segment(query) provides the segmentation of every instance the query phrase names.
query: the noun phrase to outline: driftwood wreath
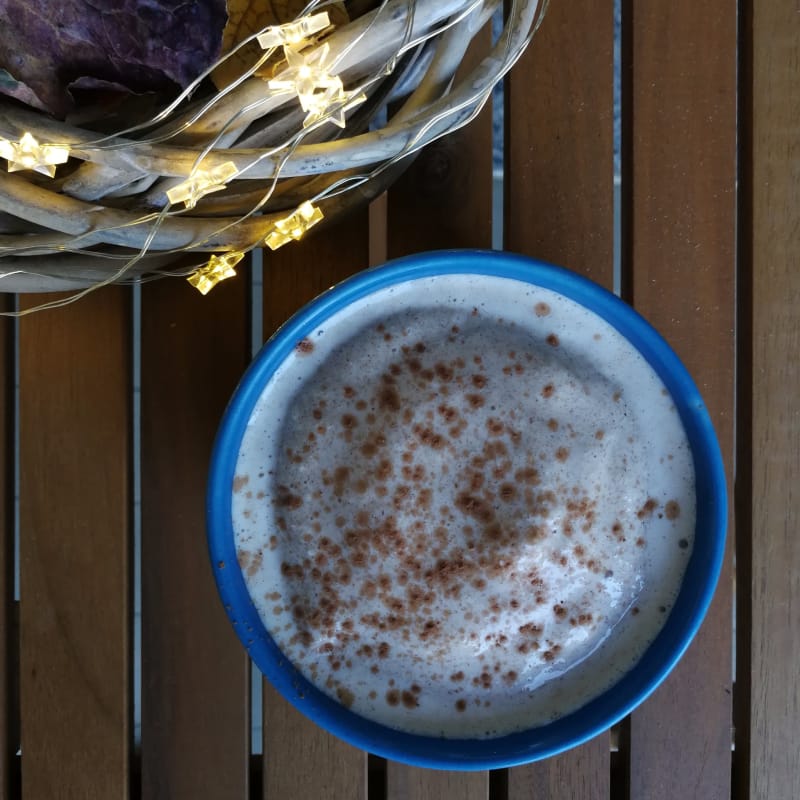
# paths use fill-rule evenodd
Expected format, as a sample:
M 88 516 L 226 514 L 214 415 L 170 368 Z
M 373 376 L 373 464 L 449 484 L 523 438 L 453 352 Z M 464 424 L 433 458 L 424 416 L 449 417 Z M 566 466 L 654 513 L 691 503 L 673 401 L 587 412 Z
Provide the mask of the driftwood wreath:
M 406 158 L 430 142 L 468 123 L 481 109 L 495 85 L 518 59 L 541 21 L 546 1 L 513 0 L 502 32 L 488 55 L 470 73 L 454 77 L 470 42 L 497 10 L 502 0 L 386 0 L 380 4 L 311 2 L 296 19 L 254 32 L 195 79 L 177 98 L 148 118 L 109 133 L 98 126 L 68 124 L 12 100 L 0 100 L 0 153 L 8 169 L 0 171 L 0 292 L 78 290 L 68 301 L 102 285 L 184 274 L 202 292 L 232 273 L 236 263 L 251 249 L 264 246 L 275 248 L 301 237 L 307 229 L 381 193 L 401 170 Z M 198 253 L 197 262 L 190 269 L 173 267 L 179 253 Z M 210 79 L 216 69 L 224 71 L 232 81 L 219 90 Z M 345 10 L 345 20 L 336 25 L 334 7 Z

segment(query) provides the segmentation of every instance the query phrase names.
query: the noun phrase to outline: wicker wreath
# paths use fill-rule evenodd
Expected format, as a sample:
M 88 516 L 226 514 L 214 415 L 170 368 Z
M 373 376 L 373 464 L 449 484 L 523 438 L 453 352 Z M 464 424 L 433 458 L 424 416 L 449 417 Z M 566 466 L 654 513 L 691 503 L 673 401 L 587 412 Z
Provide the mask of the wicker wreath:
M 339 27 L 331 25 L 325 2 L 312 2 L 295 21 L 262 29 L 222 58 L 153 118 L 112 134 L 70 126 L 12 101 L 0 101 L 0 156 L 7 160 L 8 173 L 0 171 L 0 290 L 12 292 L 76 290 L 66 302 L 102 285 L 184 275 L 203 293 L 234 272 L 235 264 L 251 249 L 264 246 L 274 248 L 300 238 L 307 229 L 381 193 L 401 171 L 409 156 L 430 142 L 468 123 L 480 111 L 493 89 L 520 56 L 541 21 L 547 3 L 540 0 L 513 0 L 502 32 L 488 55 L 469 74 L 454 77 L 471 40 L 498 8 L 501 0 L 388 0 Z M 255 40 L 264 48 L 257 60 L 222 91 L 208 90 L 210 72 Z M 193 266 L 174 267 L 179 253 L 198 253 Z M 267 77 L 263 65 L 275 64 Z

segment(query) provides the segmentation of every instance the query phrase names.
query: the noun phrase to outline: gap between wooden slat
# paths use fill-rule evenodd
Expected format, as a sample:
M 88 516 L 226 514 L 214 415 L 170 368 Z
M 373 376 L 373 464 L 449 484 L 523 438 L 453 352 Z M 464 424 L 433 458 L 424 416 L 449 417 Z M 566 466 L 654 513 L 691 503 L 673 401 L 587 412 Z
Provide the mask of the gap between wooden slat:
M 731 783 L 733 800 L 750 800 L 751 754 L 750 740 L 752 695 L 751 691 L 752 571 L 752 491 L 753 471 L 751 430 L 753 422 L 753 320 L 752 307 L 753 287 L 753 197 L 754 185 L 752 172 L 753 124 L 753 48 L 752 7 L 750 2 L 738 3 L 739 80 L 738 85 L 737 302 L 736 331 L 736 432 L 734 503 L 736 524 L 735 541 L 735 668 L 733 690 L 734 751 L 732 755 Z
M 19 730 L 17 693 L 18 667 L 18 627 L 15 622 L 14 584 L 15 468 L 15 382 L 16 342 L 14 321 L 10 318 L 0 318 L 0 708 L 0 798 L 10 800 L 14 786 L 13 777 Z M 0 311 L 13 311 L 14 298 L 10 295 L 0 295 Z

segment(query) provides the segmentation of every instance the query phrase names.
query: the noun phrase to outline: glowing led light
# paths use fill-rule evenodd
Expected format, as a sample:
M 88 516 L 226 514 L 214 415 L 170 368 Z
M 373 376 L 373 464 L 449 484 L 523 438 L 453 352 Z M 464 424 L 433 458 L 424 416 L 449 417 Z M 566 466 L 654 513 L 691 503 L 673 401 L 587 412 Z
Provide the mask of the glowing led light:
M 304 112 L 311 112 L 316 110 L 320 95 L 343 93 L 343 85 L 340 78 L 328 72 L 326 64 L 329 54 L 329 45 L 325 44 L 306 56 L 290 46 L 284 46 L 284 53 L 288 66 L 267 83 L 269 88 L 277 93 L 295 93 Z
M 32 170 L 54 178 L 57 164 L 65 163 L 68 159 L 70 151 L 68 147 L 48 144 L 40 144 L 30 132 L 26 132 L 17 143 L 0 137 L 0 156 L 8 160 L 8 172 L 23 170 Z
M 209 170 L 199 169 L 187 179 L 168 190 L 166 194 L 171 204 L 183 202 L 187 208 L 192 208 L 196 205 L 197 201 L 207 194 L 225 189 L 226 183 L 239 172 L 233 162 L 226 162 L 217 167 Z
M 323 219 L 323 212 L 309 201 L 305 201 L 289 216 L 274 223 L 275 229 L 265 239 L 265 244 L 274 250 L 291 241 L 300 239 L 307 230 Z
M 341 78 L 328 72 L 329 45 L 325 44 L 307 56 L 291 46 L 284 45 L 284 53 L 288 66 L 275 77 L 268 82 L 269 88 L 278 93 L 296 93 L 302 109 L 308 113 L 302 125 L 308 127 L 323 118 L 344 129 L 346 112 L 366 100 L 366 94 L 345 91 Z
M 244 256 L 243 252 L 234 251 L 220 255 L 215 255 L 211 257 L 207 265 L 199 269 L 187 278 L 188 282 L 205 296 L 220 281 L 236 276 L 235 266 Z
M 330 25 L 330 19 L 327 11 L 307 16 L 297 21 L 269 27 L 256 38 L 264 50 L 283 45 L 298 45 L 306 41 L 307 39 Z
M 366 94 L 362 93 L 343 91 L 338 89 L 327 91 L 316 95 L 313 102 L 303 123 L 303 127 L 308 127 L 322 119 L 344 129 L 346 122 L 345 115 L 349 110 L 367 100 Z

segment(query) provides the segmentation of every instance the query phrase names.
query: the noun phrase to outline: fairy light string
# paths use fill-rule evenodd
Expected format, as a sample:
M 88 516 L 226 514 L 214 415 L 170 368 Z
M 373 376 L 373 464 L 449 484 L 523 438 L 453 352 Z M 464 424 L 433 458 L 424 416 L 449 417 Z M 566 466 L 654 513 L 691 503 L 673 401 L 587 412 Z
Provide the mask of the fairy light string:
M 84 199 L 92 209 L 92 224 L 56 226 L 51 235 L 0 235 L 0 290 L 13 284 L 13 275 L 47 276 L 51 259 L 57 277 L 59 254 L 86 254 L 88 274 L 104 275 L 74 297 L 111 282 L 137 282 L 181 274 L 203 294 L 236 274 L 235 267 L 253 247 L 276 248 L 301 239 L 308 230 L 379 187 L 394 166 L 421 147 L 468 122 L 521 53 L 538 24 L 546 2 L 511 0 L 505 32 L 485 60 L 458 84 L 452 74 L 432 82 L 437 93 L 414 102 L 420 78 L 400 71 L 398 81 L 412 81 L 401 93 L 403 113 L 365 132 L 386 101 L 369 104 L 374 92 L 381 98 L 392 96 L 382 88 L 407 53 L 430 43 L 458 49 L 500 5 L 497 0 L 383 0 L 376 8 L 338 28 L 332 25 L 327 2 L 312 1 L 297 19 L 259 31 L 241 42 L 150 120 L 98 136 L 12 109 L 0 123 L 0 152 L 9 172 L 33 172 L 60 179 L 53 184 L 54 214 L 72 214 L 75 203 L 58 206 L 57 197 Z M 253 41 L 264 50 L 232 83 L 192 105 L 192 95 L 219 65 Z M 199 249 L 209 252 L 208 262 L 188 275 L 153 258 Z M 0 174 L 0 214 L 13 215 L 20 205 L 10 200 L 21 184 L 7 194 Z M 201 143 L 189 161 L 181 138 L 186 135 Z M 260 71 L 275 54 L 283 56 L 268 78 Z M 359 127 L 350 135 L 350 113 L 359 117 Z M 238 229 L 256 232 L 263 216 L 262 235 L 252 238 Z M 2 270 L 4 256 L 14 256 L 13 269 Z M 136 204 L 140 192 L 147 192 L 147 203 Z M 104 196 L 120 198 L 104 207 Z M 236 199 L 253 196 L 248 207 Z M 347 130 L 350 138 L 341 138 L 337 130 Z M 317 203 L 325 198 L 325 215 Z
M 228 182 L 238 174 L 238 170 L 233 162 L 226 162 L 218 167 L 209 169 L 198 169 L 184 181 L 167 190 L 166 194 L 171 204 L 183 202 L 188 210 L 194 207 L 201 198 L 210 193 L 224 190 Z
M 328 11 L 314 14 L 310 14 L 293 22 L 268 27 L 256 37 L 259 44 L 265 50 L 282 46 L 297 47 L 302 44 L 308 43 L 311 37 L 329 27 L 331 23 Z
M 235 266 L 244 258 L 244 252 L 231 252 L 212 256 L 206 265 L 197 270 L 187 277 L 187 281 L 204 296 L 215 287 L 219 282 L 236 276 Z
M 69 147 L 49 144 L 42 144 L 29 132 L 25 132 L 18 141 L 13 141 L 0 137 L 0 157 L 7 159 L 7 168 L 10 173 L 21 170 L 32 170 L 52 178 L 55 174 L 57 165 L 65 163 L 69 160 L 70 151 Z
M 273 251 L 290 242 L 299 240 L 309 229 L 320 222 L 324 216 L 320 208 L 309 201 L 305 201 L 292 213 L 274 223 L 274 230 L 269 233 L 263 243 Z

